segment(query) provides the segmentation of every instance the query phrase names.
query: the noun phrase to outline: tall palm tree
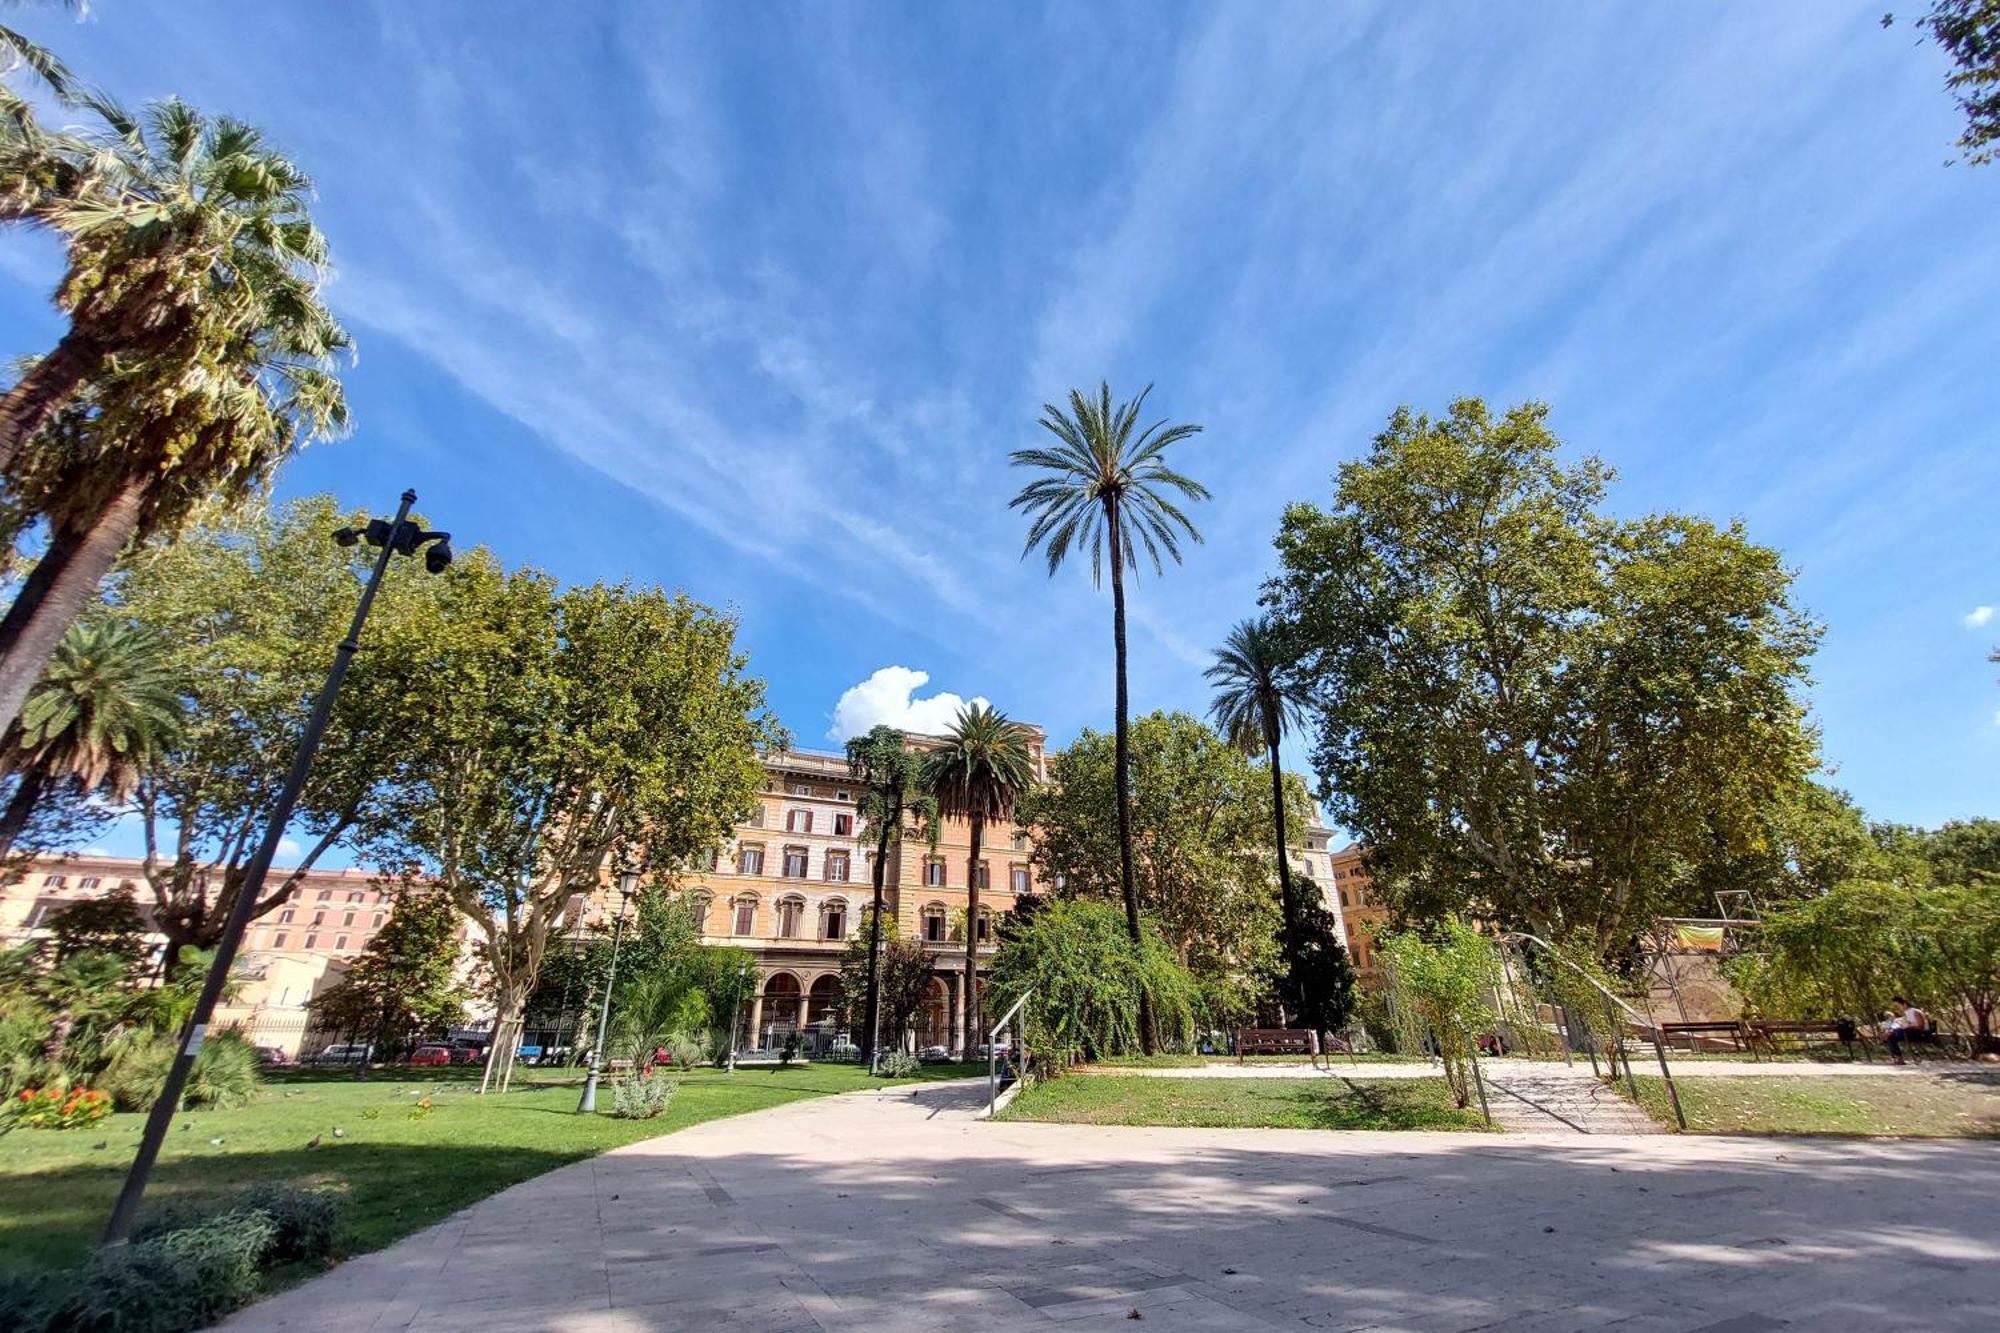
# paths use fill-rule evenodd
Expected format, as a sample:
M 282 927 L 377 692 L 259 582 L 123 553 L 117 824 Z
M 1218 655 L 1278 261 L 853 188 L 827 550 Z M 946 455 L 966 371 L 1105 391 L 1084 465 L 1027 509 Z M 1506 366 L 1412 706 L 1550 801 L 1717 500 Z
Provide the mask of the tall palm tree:
M 130 541 L 173 529 L 192 509 L 213 498 L 234 499 L 253 491 L 301 444 L 344 428 L 347 408 L 333 364 L 349 340 L 318 297 L 326 247 L 304 210 L 310 183 L 252 128 L 226 119 L 211 120 L 171 99 L 152 108 L 149 123 L 120 141 L 121 172 L 137 184 L 116 199 L 79 201 L 56 210 L 70 241 L 70 266 L 62 288 L 73 322 L 62 343 L 0 401 L 0 451 L 5 449 L 11 403 L 45 431 L 46 446 L 13 460 L 12 482 L 50 523 L 50 544 L 0 624 L 0 728 L 10 723 L 56 644 Z M 80 341 L 87 368 L 64 370 L 51 385 L 42 372 Z
M 940 815 L 967 819 L 971 828 L 967 880 L 966 945 L 959 1046 L 962 1057 L 969 1058 L 976 1031 L 976 990 L 980 877 L 986 823 L 1012 820 L 1016 798 L 1032 784 L 1034 776 L 1026 729 L 989 706 L 975 703 L 963 707 L 953 727 L 923 761 L 922 785 L 935 798 Z
M 1040 423 L 1057 441 L 1053 446 L 1013 452 L 1012 464 L 1041 470 L 1045 475 L 1023 487 L 1009 504 L 1032 516 L 1023 554 L 1044 547 L 1051 577 L 1072 549 L 1090 548 L 1093 585 L 1101 585 L 1107 545 L 1112 589 L 1115 668 L 1115 777 L 1123 897 L 1133 943 L 1142 942 L 1132 840 L 1129 783 L 1127 660 L 1124 573 L 1138 571 L 1138 550 L 1143 546 L 1157 574 L 1163 572 L 1162 553 L 1179 564 L 1181 535 L 1200 541 L 1201 535 L 1177 503 L 1209 498 L 1206 487 L 1167 466 L 1165 450 L 1201 431 L 1200 425 L 1155 423 L 1137 431 L 1138 418 L 1152 386 L 1114 408 L 1108 384 L 1102 384 L 1095 400 L 1072 389 L 1069 412 L 1045 403 Z M 1148 1054 L 1158 1046 L 1150 999 L 1142 989 L 1140 1008 L 1141 1042 Z
M 0 818 L 0 857 L 10 851 L 40 798 L 65 780 L 84 793 L 102 793 L 117 801 L 127 799 L 147 768 L 172 745 L 180 730 L 180 687 L 157 637 L 125 621 L 91 620 L 73 624 L 28 699 L 19 723 L 0 745 L 0 768 L 17 776 L 17 787 Z
M 1232 631 L 1204 676 L 1218 688 L 1209 712 L 1219 731 L 1247 755 L 1266 755 L 1270 770 L 1285 956 L 1296 972 L 1298 945 L 1298 910 L 1290 873 L 1283 779 L 1278 749 L 1288 725 L 1301 724 L 1309 692 L 1291 671 L 1292 662 L 1270 616 L 1240 622 Z
M 877 844 L 872 866 L 873 897 L 869 923 L 867 996 L 861 1054 L 874 1071 L 881 1005 L 881 954 L 886 870 L 892 844 L 899 842 L 907 826 L 915 824 L 934 846 L 937 838 L 936 803 L 921 784 L 921 758 L 910 749 L 905 732 L 880 724 L 861 737 L 850 738 L 846 746 L 850 775 L 859 783 L 857 836 L 872 836 Z

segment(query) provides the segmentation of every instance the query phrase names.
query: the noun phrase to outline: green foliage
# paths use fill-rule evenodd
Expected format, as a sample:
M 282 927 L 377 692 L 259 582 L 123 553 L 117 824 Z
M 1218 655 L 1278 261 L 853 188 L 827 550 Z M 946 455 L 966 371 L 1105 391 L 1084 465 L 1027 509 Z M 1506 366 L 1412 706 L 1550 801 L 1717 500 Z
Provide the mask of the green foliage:
M 205 1328 L 257 1297 L 260 1268 L 274 1249 L 279 1227 L 269 1215 L 259 1211 L 239 1211 L 119 1247 L 99 1251 L 78 1268 L 33 1275 L 14 1275 L 0 1292 L 0 1322 L 23 1333 L 68 1333 L 72 1330 L 116 1330 L 120 1333 L 186 1333 Z
M 651 1119 L 665 1114 L 679 1090 L 679 1081 L 656 1074 L 644 1074 L 620 1079 L 613 1086 L 613 1108 L 611 1114 L 623 1119 Z
M 1399 1033 L 1398 1049 L 1408 1052 L 1434 1051 L 1440 1058 L 1456 1105 L 1466 1107 L 1473 1093 L 1475 1041 L 1493 1025 L 1492 992 L 1500 977 L 1499 960 L 1492 941 L 1456 916 L 1445 917 L 1427 932 L 1399 931 L 1382 936 L 1379 952 L 1388 968 Z
M 886 1051 L 877 1062 L 876 1075 L 883 1078 L 903 1078 L 915 1076 L 921 1072 L 921 1062 L 914 1053 L 899 1048 Z
M 190 1073 L 182 1101 L 184 1108 L 220 1108 L 244 1105 L 258 1093 L 262 1080 L 256 1047 L 237 1031 L 225 1031 L 206 1035 Z
M 1353 1010 L 1355 974 L 1333 913 L 1315 896 L 1301 899 L 1294 908 L 1295 923 L 1285 937 L 1286 966 L 1279 980 L 1278 995 L 1295 1025 L 1324 1033 L 1336 1032 L 1345 1027 Z
M 1215 1009 L 1228 1016 L 1251 1009 L 1277 969 L 1280 917 L 1271 834 L 1271 800 L 1267 774 L 1200 720 L 1183 713 L 1155 713 L 1136 720 L 1129 736 L 1133 856 L 1139 903 L 1185 966 L 1199 978 Z M 1069 747 L 1051 757 L 1049 781 L 1023 797 L 1018 819 L 1036 830 L 1034 857 L 1044 882 L 1062 882 L 1064 896 L 1115 901 L 1121 893 L 1115 738 L 1086 728 Z M 1295 780 L 1284 787 L 1288 813 L 1299 827 L 1306 822 L 1307 801 Z
M 271 1182 L 251 1185 L 219 1207 L 211 1203 L 177 1203 L 149 1212 L 133 1232 L 133 1242 L 141 1242 L 234 1215 L 257 1214 L 269 1220 L 273 1229 L 265 1263 L 322 1261 L 330 1256 L 341 1208 L 338 1196 L 327 1191 Z
M 880 1036 L 885 1048 L 896 1049 L 902 1043 L 932 990 L 932 958 L 921 942 L 902 939 L 895 917 L 885 912 L 881 920 L 882 938 L 877 966 Z M 858 1046 L 867 1049 L 866 998 L 869 983 L 868 940 L 872 912 L 863 916 L 863 928 L 853 933 L 842 951 L 840 969 L 843 1014 Z
M 53 1085 L 39 1088 L 25 1088 L 15 1095 L 10 1108 L 15 1124 L 28 1128 L 63 1130 L 86 1127 L 104 1119 L 112 1113 L 112 1103 L 108 1093 L 79 1085 L 68 1087 Z
M 1140 1050 L 1139 1006 L 1142 989 L 1149 995 L 1162 1040 L 1191 1046 L 1203 1016 L 1200 985 L 1156 930 L 1147 926 L 1143 947 L 1132 945 L 1122 912 L 1111 902 L 1057 899 L 1038 908 L 1023 927 L 1009 929 L 995 958 L 990 986 L 991 1003 L 999 1014 L 1033 988 L 1021 1020 L 1021 1033 L 1033 1061 L 1051 1073 L 1096 1057 L 1130 1054 Z
M 86 951 L 124 959 L 129 973 L 145 965 L 150 951 L 148 927 L 138 910 L 131 889 L 120 887 L 98 898 L 77 899 L 52 915 L 45 924 L 50 933 L 55 958 L 59 963 Z
M 1609 470 L 1590 456 L 1565 465 L 1541 404 L 1522 405 L 1495 419 L 1479 399 L 1458 400 L 1441 420 L 1399 408 L 1364 459 L 1342 465 L 1333 507 L 1290 506 L 1277 538 L 1283 571 L 1270 588 L 1319 719 L 1313 760 L 1335 819 L 1365 839 L 1378 891 L 1409 920 L 1459 912 L 1554 939 L 1585 931 L 1600 956 L 1622 952 L 1641 923 L 1690 899 L 1689 866 L 1757 845 L 1769 808 L 1812 770 L 1815 750 L 1800 694 L 1819 629 L 1790 602 L 1791 576 L 1778 552 L 1699 519 L 1672 513 L 1618 521 L 1602 511 Z
M 648 1060 L 654 1050 L 670 1046 L 678 1033 L 684 1043 L 692 1040 L 688 1035 L 726 1024 L 742 989 L 742 951 L 701 945 L 696 903 L 690 898 L 651 891 L 640 897 L 635 929 L 629 929 L 620 954 L 611 1033 L 612 1046 L 640 1064 Z
M 310 1012 L 321 1029 L 365 1036 L 381 1055 L 407 1049 L 426 1039 L 442 1038 L 462 1021 L 470 994 L 459 978 L 458 911 L 447 897 L 413 878 L 406 878 L 397 888 L 390 916 L 338 982 L 313 998 Z
M 149 1108 L 162 1092 L 178 1046 L 174 1034 L 137 1026 L 117 1033 L 107 1044 L 107 1058 L 97 1083 L 110 1095 L 119 1111 L 142 1111 Z M 255 1097 L 263 1081 L 255 1047 L 238 1032 L 226 1031 L 208 1034 L 201 1045 L 182 1096 L 183 1108 L 239 1107 Z
M 1930 7 L 1912 22 L 1950 56 L 1953 67 L 1945 82 L 1966 117 L 1966 127 L 1957 143 L 1968 164 L 1991 164 L 2000 141 L 2000 0 L 1930 0 Z M 1893 23 L 1893 14 L 1884 17 L 1884 27 Z

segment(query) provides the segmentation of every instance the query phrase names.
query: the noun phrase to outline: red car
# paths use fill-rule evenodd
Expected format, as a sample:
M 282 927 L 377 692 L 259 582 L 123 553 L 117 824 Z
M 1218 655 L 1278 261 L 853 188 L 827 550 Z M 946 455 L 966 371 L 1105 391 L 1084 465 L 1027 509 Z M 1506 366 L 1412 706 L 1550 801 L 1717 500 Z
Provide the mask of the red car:
M 448 1047 L 441 1045 L 428 1045 L 417 1048 L 408 1061 L 411 1066 L 442 1066 L 451 1064 L 452 1051 Z

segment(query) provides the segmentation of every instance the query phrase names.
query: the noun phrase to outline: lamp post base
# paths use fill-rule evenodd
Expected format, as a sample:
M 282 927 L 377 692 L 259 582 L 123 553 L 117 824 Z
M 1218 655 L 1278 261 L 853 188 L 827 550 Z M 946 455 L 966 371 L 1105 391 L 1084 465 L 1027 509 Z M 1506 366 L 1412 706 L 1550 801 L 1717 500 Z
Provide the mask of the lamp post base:
M 577 1109 L 578 1114 L 595 1113 L 598 1082 L 598 1074 L 594 1065 L 587 1074 L 581 1100 Z

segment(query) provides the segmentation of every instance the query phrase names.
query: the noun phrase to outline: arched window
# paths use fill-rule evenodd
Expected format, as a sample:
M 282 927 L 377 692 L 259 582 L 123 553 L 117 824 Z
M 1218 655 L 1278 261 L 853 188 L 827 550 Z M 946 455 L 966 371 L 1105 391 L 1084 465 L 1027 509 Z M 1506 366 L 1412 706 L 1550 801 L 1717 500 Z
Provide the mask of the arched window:
M 734 935 L 747 936 L 753 934 L 757 901 L 754 896 L 738 898 L 734 900 Z
M 947 937 L 947 914 L 944 905 L 940 903 L 933 903 L 926 906 L 922 912 L 923 938 L 929 942 L 944 942 Z
M 841 1004 L 841 983 L 838 974 L 825 974 L 814 980 L 807 997 L 807 1025 L 825 1024 L 830 1025 L 836 1021 Z
M 837 941 L 845 938 L 847 922 L 847 905 L 844 899 L 828 899 L 823 905 L 821 914 L 822 922 L 821 937 L 826 940 Z
M 795 897 L 780 899 L 777 905 L 778 917 L 778 933 L 781 938 L 799 938 L 800 926 L 804 905 L 803 899 Z
M 766 1031 L 781 1037 L 798 1027 L 801 990 L 799 980 L 789 973 L 777 973 L 770 977 L 764 988 L 763 1021 Z

